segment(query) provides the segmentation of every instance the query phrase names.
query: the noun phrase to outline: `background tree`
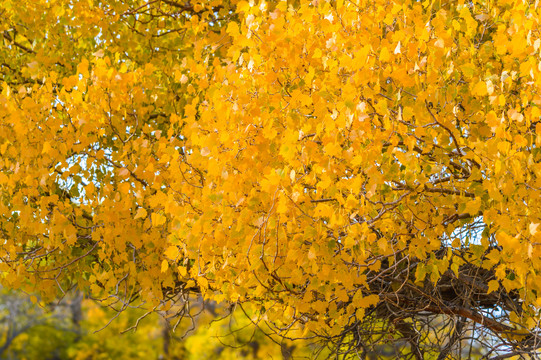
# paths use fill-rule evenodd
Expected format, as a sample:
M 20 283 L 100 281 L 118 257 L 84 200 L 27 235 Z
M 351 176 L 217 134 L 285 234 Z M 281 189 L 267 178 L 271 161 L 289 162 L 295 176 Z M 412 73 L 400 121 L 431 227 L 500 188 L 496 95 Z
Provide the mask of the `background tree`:
M 147 314 L 145 310 L 131 307 L 123 312 L 121 317 L 114 311 L 91 300 L 69 295 L 56 304 L 43 304 L 38 299 L 5 289 L 1 295 L 2 313 L 0 332 L 2 359 L 52 360 L 73 359 L 91 360 L 96 359 L 189 359 L 276 359 L 309 358 L 314 354 L 326 351 L 310 343 L 299 341 L 293 343 L 278 337 L 270 338 L 259 328 L 253 324 L 243 311 L 226 308 L 204 301 L 200 298 L 191 300 L 189 313 L 182 319 L 170 315 L 175 313 L 175 306 L 164 313 Z
M 540 182 L 539 8 L 529 1 L 412 1 L 182 2 L 158 0 L 142 2 L 103 1 L 3 2 L 1 11 L 4 42 L 1 54 L 0 139 L 0 230 L 5 242 L 0 251 L 4 285 L 36 291 L 50 299 L 75 287 L 121 312 L 134 303 L 151 311 L 166 311 L 175 302 L 195 292 L 208 299 L 258 307 L 258 321 L 286 338 L 299 328 L 332 344 L 337 354 L 374 358 L 390 343 L 395 356 L 414 358 L 472 357 L 466 351 L 480 346 L 484 357 L 533 356 L 537 352 L 540 297 Z
M 75 296 L 44 308 L 37 305 L 38 299 L 34 296 L 27 296 L 3 289 L 0 296 L 0 307 L 1 311 L 0 326 L 0 335 L 1 341 L 0 356 L 4 359 L 66 359 L 69 346 L 81 336 L 80 321 L 80 312 L 81 296 Z

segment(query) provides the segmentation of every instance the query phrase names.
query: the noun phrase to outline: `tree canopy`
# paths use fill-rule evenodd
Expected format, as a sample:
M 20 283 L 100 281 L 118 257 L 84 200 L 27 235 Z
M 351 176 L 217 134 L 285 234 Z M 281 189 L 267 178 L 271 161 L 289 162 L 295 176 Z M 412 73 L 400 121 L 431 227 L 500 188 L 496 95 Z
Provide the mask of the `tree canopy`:
M 179 317 L 195 295 L 236 307 L 250 306 L 254 323 L 262 323 L 283 337 L 316 337 L 333 345 L 336 353 L 369 358 L 391 343 L 398 355 L 415 359 L 461 357 L 465 348 L 481 347 L 488 359 L 537 353 L 541 303 L 541 62 L 541 11 L 536 1 L 514 0 L 429 1 L 393 0 L 236 1 L 4 0 L 0 5 L 0 31 L 4 39 L 0 51 L 0 272 L 3 286 L 35 292 L 50 301 L 75 288 L 119 312 L 136 303 L 154 312 L 175 308 Z

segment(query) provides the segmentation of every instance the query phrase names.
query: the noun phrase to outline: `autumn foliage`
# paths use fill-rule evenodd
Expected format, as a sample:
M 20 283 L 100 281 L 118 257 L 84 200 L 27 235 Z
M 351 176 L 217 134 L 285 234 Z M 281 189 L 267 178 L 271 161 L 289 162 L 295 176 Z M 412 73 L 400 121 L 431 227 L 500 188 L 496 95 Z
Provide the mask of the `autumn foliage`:
M 535 1 L 302 0 L 289 2 L 226 1 L 4 0 L 0 6 L 0 31 L 4 36 L 0 54 L 0 271 L 3 286 L 36 292 L 51 300 L 74 288 L 120 311 L 134 304 L 152 311 L 179 310 L 199 293 L 205 299 L 254 309 L 253 322 L 264 322 L 279 335 L 291 338 L 316 336 L 335 346 L 335 352 L 373 356 L 390 343 L 399 355 L 416 359 L 458 356 L 464 340 L 485 349 L 485 355 L 533 354 L 540 343 L 537 334 L 541 301 L 541 62 L 541 9 Z

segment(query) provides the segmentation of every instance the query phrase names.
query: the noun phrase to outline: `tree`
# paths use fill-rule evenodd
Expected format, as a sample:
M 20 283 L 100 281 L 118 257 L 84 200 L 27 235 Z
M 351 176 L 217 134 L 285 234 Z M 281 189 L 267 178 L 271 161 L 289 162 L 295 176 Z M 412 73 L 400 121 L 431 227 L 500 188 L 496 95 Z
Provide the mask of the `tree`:
M 67 349 L 71 343 L 79 338 L 81 334 L 80 327 L 78 322 L 82 297 L 76 296 L 69 299 L 64 299 L 56 304 L 43 308 L 37 305 L 38 299 L 34 296 L 27 296 L 2 289 L 0 295 L 1 310 L 0 325 L 0 356 L 4 359 L 57 359 L 66 358 Z
M 272 358 L 276 359 L 307 358 L 315 351 L 320 352 L 319 347 L 305 342 L 288 342 L 276 336 L 270 338 L 239 309 L 235 310 L 223 308 L 214 303 L 201 301 L 200 297 L 190 302 L 187 316 L 179 319 L 168 315 L 174 314 L 176 305 L 163 314 L 155 313 L 145 315 L 146 310 L 130 307 L 119 316 L 116 312 L 88 299 L 84 300 L 79 294 L 74 297 L 63 298 L 61 302 L 46 306 L 37 299 L 22 293 L 4 290 L 1 297 L 0 346 L 2 359 L 52 360 L 71 359 L 138 359 L 142 358 L 170 360 L 181 359 L 240 359 L 244 360 Z M 135 322 L 138 322 L 137 331 L 131 331 Z M 167 330 L 173 327 L 177 330 L 173 333 Z
M 386 353 L 412 359 L 474 356 L 466 352 L 477 347 L 486 359 L 537 354 L 541 281 L 540 243 L 541 137 L 539 78 L 539 7 L 529 1 L 370 1 L 358 0 L 271 2 L 259 1 L 40 1 L 5 1 L 0 5 L 4 43 L 0 53 L 2 90 L 0 97 L 0 231 L 4 240 L 0 253 L 3 285 L 37 292 L 49 300 L 74 287 L 120 312 L 134 303 L 151 311 L 166 311 L 177 300 L 197 293 L 209 300 L 257 307 L 258 320 L 283 337 L 316 336 L 334 346 L 336 353 L 370 359 Z

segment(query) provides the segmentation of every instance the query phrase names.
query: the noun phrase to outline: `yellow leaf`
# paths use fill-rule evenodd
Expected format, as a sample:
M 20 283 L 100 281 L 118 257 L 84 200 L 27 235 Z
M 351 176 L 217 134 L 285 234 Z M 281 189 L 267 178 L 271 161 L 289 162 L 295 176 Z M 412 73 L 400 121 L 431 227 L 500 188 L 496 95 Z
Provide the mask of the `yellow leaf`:
M 89 63 L 87 59 L 83 59 L 80 64 L 77 65 L 77 72 L 82 75 L 83 78 L 88 78 L 89 74 L 88 69 Z
M 279 201 L 278 199 L 277 213 L 282 214 L 286 214 L 288 211 L 288 198 L 285 196 L 280 196 Z
M 489 294 L 499 289 L 499 282 L 495 280 L 492 280 L 488 282 L 488 289 L 487 294 Z
M 167 271 L 169 267 L 169 265 L 168 261 L 164 259 L 161 264 L 161 272 L 163 273 Z
M 152 225 L 155 226 L 159 226 L 165 223 L 166 221 L 166 217 L 160 214 L 156 213 L 152 213 L 151 216 Z
M 179 253 L 179 251 L 177 247 L 175 246 L 170 246 L 166 249 L 165 254 L 165 256 L 169 259 L 174 260 L 176 259 Z
M 180 275 L 184 277 L 187 275 L 187 271 L 186 267 L 182 266 L 178 266 L 177 269 Z
M 351 194 L 349 194 L 346 200 L 346 207 L 352 209 L 359 207 L 359 201 L 356 197 Z
M 103 49 L 101 49 L 97 51 L 92 54 L 94 56 L 98 58 L 102 58 L 103 57 L 105 53 Z
M 474 87 L 472 91 L 473 96 L 474 95 L 483 96 L 487 95 L 487 86 L 485 82 L 483 81 L 479 81 Z
M 488 95 L 492 95 L 494 91 L 494 86 L 492 82 L 493 81 L 487 80 L 486 83 L 486 88 Z
M 367 308 L 378 303 L 379 299 L 379 296 L 377 295 L 367 295 L 369 296 L 362 297 L 358 299 L 357 300 L 355 303 L 356 306 L 363 308 Z
M 462 65 L 460 68 L 466 78 L 470 78 L 474 76 L 477 70 L 475 65 L 471 63 L 469 63 Z
M 401 52 L 401 44 L 400 40 L 397 44 L 397 45 L 394 50 L 394 54 L 397 55 L 395 54 L 400 54 Z
M 468 202 L 466 208 L 466 212 L 470 214 L 471 215 L 475 215 L 478 213 L 481 206 L 481 200 L 478 196 L 477 198 Z
M 342 150 L 340 144 L 334 142 L 330 142 L 324 147 L 324 151 L 330 156 L 338 156 L 341 154 Z
M 536 234 L 538 232 L 537 228 L 539 227 L 540 223 L 530 223 L 529 227 L 529 231 L 532 236 Z
M 204 276 L 198 276 L 196 279 L 198 283 L 202 289 L 208 289 L 209 286 L 208 281 Z
M 207 157 L 211 153 L 208 147 L 205 147 L 200 150 L 202 151 L 200 151 L 202 156 Z
M 440 48 L 444 48 L 445 44 L 443 39 L 441 38 L 439 38 L 436 42 L 435 40 L 434 46 Z
M 494 111 L 490 111 L 486 116 L 486 121 L 487 125 L 491 127 L 491 128 L 495 128 L 500 125 L 500 121 L 497 116 L 497 115 Z
M 235 37 L 237 37 L 240 33 L 238 24 L 234 21 L 230 21 L 227 27 L 227 32 L 230 36 Z
M 139 207 L 135 215 L 134 219 L 145 218 L 146 218 L 147 214 L 147 210 L 142 207 Z
M 130 173 L 128 169 L 126 168 L 122 168 L 118 170 L 118 175 L 121 177 L 127 177 Z
M 379 59 L 382 62 L 386 62 L 390 60 L 390 55 L 389 50 L 385 47 L 383 47 L 380 52 Z
M 45 141 L 43 145 L 42 154 L 44 154 L 49 153 L 52 148 L 51 147 L 50 143 L 47 140 L 46 143 Z

